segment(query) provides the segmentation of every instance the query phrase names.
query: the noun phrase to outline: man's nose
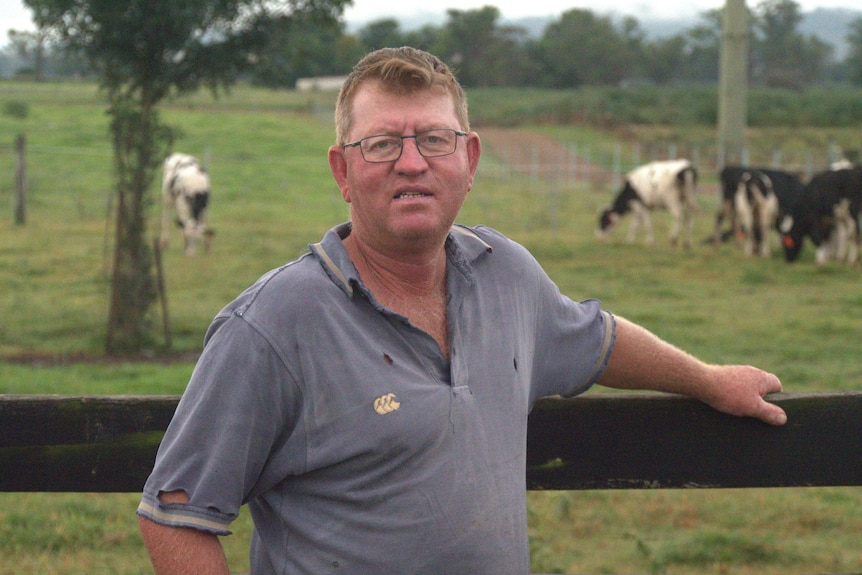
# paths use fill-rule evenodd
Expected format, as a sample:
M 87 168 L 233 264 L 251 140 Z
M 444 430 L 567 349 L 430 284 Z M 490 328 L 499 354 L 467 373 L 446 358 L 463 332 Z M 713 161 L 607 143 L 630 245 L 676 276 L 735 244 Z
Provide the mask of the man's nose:
M 416 138 L 404 138 L 402 141 L 402 151 L 397 163 L 403 163 L 411 165 L 418 163 L 424 165 L 428 165 L 425 158 L 419 151 L 419 150 Z

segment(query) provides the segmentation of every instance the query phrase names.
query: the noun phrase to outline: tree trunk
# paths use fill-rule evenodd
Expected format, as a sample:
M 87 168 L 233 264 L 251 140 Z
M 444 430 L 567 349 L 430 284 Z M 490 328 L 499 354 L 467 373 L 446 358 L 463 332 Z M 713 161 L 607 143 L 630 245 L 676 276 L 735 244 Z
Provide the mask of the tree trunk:
M 148 312 L 157 299 L 156 284 L 152 269 L 152 254 L 146 239 L 146 211 L 151 202 L 146 194 L 164 154 L 164 143 L 169 140 L 168 134 L 160 125 L 152 107 L 135 101 L 130 98 L 114 94 L 111 107 L 118 200 L 115 251 L 111 299 L 105 351 L 110 355 L 120 355 L 138 352 L 154 343 Z

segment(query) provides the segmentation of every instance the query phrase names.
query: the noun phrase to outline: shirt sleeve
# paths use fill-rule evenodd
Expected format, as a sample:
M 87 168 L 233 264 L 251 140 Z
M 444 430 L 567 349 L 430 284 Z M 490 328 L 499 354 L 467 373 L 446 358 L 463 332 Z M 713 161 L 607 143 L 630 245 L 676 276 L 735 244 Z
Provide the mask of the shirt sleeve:
M 292 435 L 296 420 L 296 388 L 294 378 L 278 350 L 264 333 L 257 330 L 237 313 L 215 321 L 203 351 L 158 451 L 153 471 L 146 482 L 138 514 L 161 524 L 194 528 L 222 535 L 229 533 L 228 527 L 237 516 L 241 505 L 292 470 L 283 463 L 287 460 L 301 467 L 304 450 L 300 447 L 293 451 L 283 447 L 296 439 Z M 188 504 L 166 504 L 159 499 L 159 493 L 183 490 L 189 498 Z M 267 457 L 275 450 L 285 453 L 285 460 L 272 461 Z
M 602 309 L 600 301 L 593 299 L 575 301 L 560 292 L 558 288 L 534 259 L 536 300 L 536 314 L 535 318 L 536 344 L 532 379 L 537 387 L 537 398 L 550 395 L 575 396 L 588 390 L 600 377 L 606 366 L 614 346 L 615 336 L 615 321 L 610 313 Z

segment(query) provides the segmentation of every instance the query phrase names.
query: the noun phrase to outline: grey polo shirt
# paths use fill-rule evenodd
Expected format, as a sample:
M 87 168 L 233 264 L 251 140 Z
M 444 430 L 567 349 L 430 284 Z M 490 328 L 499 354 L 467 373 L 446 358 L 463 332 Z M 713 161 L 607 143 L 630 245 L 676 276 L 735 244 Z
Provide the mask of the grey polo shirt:
M 255 525 L 251 553 L 251 574 L 528 574 L 529 562 L 525 493 L 526 418 L 536 398 L 555 394 L 569 396 L 584 392 L 600 375 L 613 348 L 614 319 L 593 300 L 577 303 L 562 295 L 527 250 L 491 229 L 454 227 L 446 243 L 450 360 L 443 356 L 434 338 L 379 304 L 364 287 L 343 246 L 350 225 L 335 227 L 303 257 L 265 275 L 217 315 L 206 336 L 204 349 L 162 444 L 137 513 L 158 522 L 226 534 L 242 503 L 248 503 Z M 162 504 L 157 493 L 184 489 L 191 501 L 186 505 Z

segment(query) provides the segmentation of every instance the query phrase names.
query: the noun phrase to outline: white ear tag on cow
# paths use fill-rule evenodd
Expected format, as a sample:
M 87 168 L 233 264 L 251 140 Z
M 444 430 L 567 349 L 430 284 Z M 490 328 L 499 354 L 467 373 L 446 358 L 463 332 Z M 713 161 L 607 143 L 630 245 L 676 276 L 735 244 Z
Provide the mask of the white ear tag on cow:
M 786 234 L 790 232 L 793 227 L 793 217 L 788 215 L 782 221 L 780 227 L 780 231 Z

